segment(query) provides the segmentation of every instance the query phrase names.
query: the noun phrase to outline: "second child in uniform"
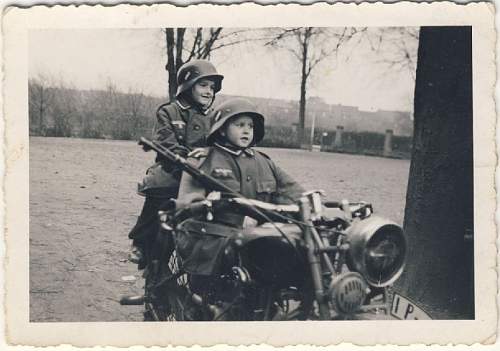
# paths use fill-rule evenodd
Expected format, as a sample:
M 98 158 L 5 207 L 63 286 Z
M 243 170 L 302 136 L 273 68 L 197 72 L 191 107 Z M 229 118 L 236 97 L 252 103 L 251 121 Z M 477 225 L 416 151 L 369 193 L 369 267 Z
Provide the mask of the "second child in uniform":
M 198 153 L 206 144 L 206 138 L 210 128 L 210 115 L 215 96 L 221 89 L 223 76 L 219 74 L 210 62 L 203 60 L 195 60 L 187 63 L 180 68 L 177 75 L 178 87 L 175 100 L 159 107 L 157 114 L 157 119 L 153 133 L 153 139 L 184 157 L 192 150 L 190 155 Z M 162 203 L 171 198 L 177 198 L 181 171 L 177 167 L 157 158 L 156 163 L 147 170 L 146 176 L 138 186 L 138 193 L 146 197 L 142 211 L 134 227 L 129 234 L 129 238 L 133 240 L 132 248 L 129 258 L 132 262 L 139 263 L 139 270 L 145 267 L 144 252 L 153 241 L 151 237 L 157 234 L 159 229 L 158 212 Z

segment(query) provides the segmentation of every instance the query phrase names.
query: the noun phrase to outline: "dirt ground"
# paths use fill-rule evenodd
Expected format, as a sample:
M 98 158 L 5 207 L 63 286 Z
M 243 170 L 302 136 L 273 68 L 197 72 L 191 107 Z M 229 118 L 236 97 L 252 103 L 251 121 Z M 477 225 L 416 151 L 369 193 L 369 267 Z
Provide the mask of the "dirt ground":
M 30 138 L 30 315 L 30 321 L 36 322 L 107 321 L 142 321 L 142 306 L 120 306 L 118 302 L 121 295 L 142 293 L 143 280 L 135 265 L 127 262 L 127 255 L 130 243 L 127 237 L 128 232 L 134 224 L 142 206 L 143 198 L 136 194 L 136 185 L 154 158 L 152 153 L 145 153 L 134 142 L 53 138 Z M 365 200 L 374 204 L 374 211 L 401 224 L 403 220 L 406 188 L 410 161 L 329 153 L 308 152 L 299 150 L 265 149 L 266 153 L 307 189 L 324 189 L 332 201 L 346 198 L 351 201 Z

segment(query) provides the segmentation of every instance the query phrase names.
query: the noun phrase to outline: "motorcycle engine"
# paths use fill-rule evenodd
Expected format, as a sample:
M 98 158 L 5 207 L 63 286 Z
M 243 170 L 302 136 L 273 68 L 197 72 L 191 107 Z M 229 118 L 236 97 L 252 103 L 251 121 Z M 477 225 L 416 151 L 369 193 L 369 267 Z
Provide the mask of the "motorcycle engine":
M 251 277 L 260 284 L 279 287 L 298 286 L 306 275 L 307 265 L 301 263 L 295 248 L 291 247 L 289 243 L 278 237 L 265 237 L 253 241 L 247 244 L 241 251 L 243 264 L 248 271 Z

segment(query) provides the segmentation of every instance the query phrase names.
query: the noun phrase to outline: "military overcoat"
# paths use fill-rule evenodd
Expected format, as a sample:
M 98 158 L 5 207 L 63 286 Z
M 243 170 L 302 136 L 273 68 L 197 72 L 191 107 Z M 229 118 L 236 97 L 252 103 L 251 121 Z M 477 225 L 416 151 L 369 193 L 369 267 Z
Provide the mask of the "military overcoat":
M 234 191 L 247 198 L 278 204 L 288 204 L 296 202 L 305 190 L 282 170 L 265 154 L 252 148 L 236 149 L 215 143 L 208 151 L 207 157 L 198 164 L 199 169 L 215 178 Z M 179 255 L 183 261 L 183 268 L 189 273 L 199 275 L 211 275 L 221 271 L 222 254 L 227 244 L 240 230 L 248 223 L 243 215 L 225 210 L 214 214 L 214 221 L 210 223 L 210 228 L 216 229 L 212 232 L 200 231 L 196 229 L 200 221 L 189 219 L 178 226 L 174 238 Z M 179 207 L 204 199 L 208 191 L 196 180 L 188 174 L 183 173 L 177 201 Z
M 206 146 L 206 137 L 210 128 L 210 119 L 209 115 L 212 109 L 201 111 L 178 100 L 177 101 L 160 106 L 157 112 L 157 118 L 153 132 L 153 138 L 166 147 L 174 147 L 174 151 L 185 155 L 186 148 L 192 149 Z M 160 161 L 158 158 L 155 163 L 146 171 L 146 175 L 140 184 L 138 184 L 138 193 L 145 196 L 164 197 L 168 198 L 172 197 L 176 197 L 182 171 L 175 166 L 166 164 L 167 161 Z
M 206 173 L 217 179 L 236 192 L 247 198 L 277 204 L 288 204 L 293 203 L 299 199 L 304 189 L 280 168 L 265 154 L 252 148 L 242 149 L 236 149 L 216 143 L 208 149 L 207 157 L 200 161 L 198 167 Z M 207 191 L 200 183 L 184 172 L 179 191 L 178 201 L 181 206 L 205 198 Z

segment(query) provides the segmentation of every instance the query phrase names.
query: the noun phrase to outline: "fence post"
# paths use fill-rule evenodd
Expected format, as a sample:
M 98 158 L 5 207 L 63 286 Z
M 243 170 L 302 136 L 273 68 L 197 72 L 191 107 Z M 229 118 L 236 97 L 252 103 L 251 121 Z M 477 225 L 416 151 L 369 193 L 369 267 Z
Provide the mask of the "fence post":
M 321 151 L 326 151 L 327 146 L 325 142 L 325 140 L 328 136 L 328 133 L 327 132 L 323 132 L 321 138 L 321 148 L 320 146 Z
M 392 152 L 392 142 L 393 130 L 391 129 L 387 129 L 385 135 L 384 148 L 383 152 L 383 156 L 391 156 Z
M 342 135 L 344 128 L 343 126 L 339 125 L 337 125 L 336 130 L 334 142 L 334 148 L 339 149 L 343 148 L 342 147 Z

